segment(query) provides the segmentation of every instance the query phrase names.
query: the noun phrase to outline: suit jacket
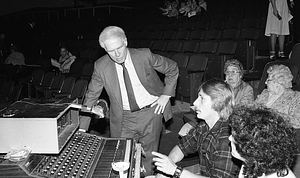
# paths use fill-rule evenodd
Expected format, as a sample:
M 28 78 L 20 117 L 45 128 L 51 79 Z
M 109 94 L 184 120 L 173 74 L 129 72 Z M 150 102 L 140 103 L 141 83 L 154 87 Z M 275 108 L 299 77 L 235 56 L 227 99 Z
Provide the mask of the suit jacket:
M 134 49 L 128 48 L 134 66 L 140 81 L 147 91 L 152 95 L 158 96 L 163 95 L 175 96 L 175 91 L 179 70 L 176 62 L 162 56 L 153 53 L 148 49 L 144 48 L 140 49 Z M 95 62 L 94 69 L 85 99 L 83 104 L 90 107 L 95 104 L 104 87 L 109 97 L 110 103 L 110 121 L 111 137 L 120 137 L 121 133 L 121 124 L 123 117 L 123 106 L 120 88 L 115 63 L 108 55 L 105 55 Z M 164 113 L 164 118 L 167 122 L 172 116 L 172 111 L 170 102 L 167 103 Z M 80 128 L 87 130 L 90 122 L 90 118 L 81 118 L 80 124 Z M 165 78 L 164 83 L 161 81 L 156 71 L 165 74 Z

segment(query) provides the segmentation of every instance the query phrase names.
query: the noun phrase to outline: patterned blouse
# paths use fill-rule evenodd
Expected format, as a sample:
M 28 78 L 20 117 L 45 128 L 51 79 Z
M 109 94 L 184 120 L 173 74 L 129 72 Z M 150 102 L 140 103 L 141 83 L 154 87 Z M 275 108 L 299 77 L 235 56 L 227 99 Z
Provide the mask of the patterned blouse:
M 286 90 L 269 108 L 273 109 L 279 112 L 294 128 L 299 129 L 300 127 L 300 92 L 291 90 L 292 89 L 286 89 Z M 268 100 L 269 94 L 269 92 L 266 88 L 257 98 L 254 103 L 260 105 L 267 107 L 266 105 Z

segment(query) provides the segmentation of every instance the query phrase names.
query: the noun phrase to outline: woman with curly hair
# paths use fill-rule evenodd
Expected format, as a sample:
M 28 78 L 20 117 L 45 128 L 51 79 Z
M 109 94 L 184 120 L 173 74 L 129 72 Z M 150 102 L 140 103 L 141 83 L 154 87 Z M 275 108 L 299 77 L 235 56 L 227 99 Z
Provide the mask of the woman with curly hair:
M 290 70 L 287 66 L 280 64 L 282 65 L 276 65 L 270 66 L 267 71 L 268 77 L 266 81 L 267 89 L 263 90 L 261 94 L 257 98 L 254 103 L 255 105 L 259 105 L 276 110 L 290 125 L 296 129 L 296 132 L 298 145 L 300 145 L 300 92 L 292 90 L 292 82 L 293 76 Z M 297 177 L 300 177 L 300 153 L 298 153 L 297 160 L 293 168 L 293 170 Z
M 229 119 L 229 123 L 232 129 L 232 135 L 228 138 L 231 142 L 232 152 L 233 156 L 243 161 L 243 166 L 242 166 L 239 174 L 239 178 L 247 177 L 248 178 L 278 178 L 276 177 L 292 178 L 296 177 L 289 167 L 290 167 L 295 157 L 295 154 L 298 148 L 295 139 L 295 134 L 294 130 L 281 116 L 271 109 L 263 108 L 258 108 L 241 106 L 234 109 L 234 110 Z
M 265 107 L 274 109 L 282 115 L 291 125 L 293 127 L 300 130 L 300 92 L 291 90 L 293 76 L 290 70 L 287 66 L 280 64 L 282 65 L 276 65 L 270 66 L 267 71 L 268 77 L 266 81 L 267 89 L 264 89 L 260 95 L 259 94 L 255 101 L 255 105 L 261 105 Z

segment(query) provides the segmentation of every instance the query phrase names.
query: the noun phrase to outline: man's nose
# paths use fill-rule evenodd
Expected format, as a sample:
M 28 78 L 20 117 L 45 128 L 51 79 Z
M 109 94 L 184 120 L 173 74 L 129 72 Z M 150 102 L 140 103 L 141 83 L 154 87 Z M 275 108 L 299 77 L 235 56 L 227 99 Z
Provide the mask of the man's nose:
M 118 58 L 120 56 L 120 52 L 117 50 L 115 50 L 115 54 Z

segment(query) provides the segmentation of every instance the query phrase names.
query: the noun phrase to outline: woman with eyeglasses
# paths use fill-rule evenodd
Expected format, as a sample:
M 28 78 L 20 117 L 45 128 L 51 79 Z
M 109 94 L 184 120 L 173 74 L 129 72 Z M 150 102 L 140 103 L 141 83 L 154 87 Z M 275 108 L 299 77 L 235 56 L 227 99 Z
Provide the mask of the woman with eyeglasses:
M 254 103 L 257 105 L 261 105 L 268 108 L 271 108 L 277 111 L 284 117 L 286 121 L 290 123 L 296 130 L 298 145 L 300 145 L 300 92 L 292 90 L 292 82 L 293 76 L 290 70 L 287 66 L 280 64 L 282 65 L 276 65 L 270 66 L 267 71 L 268 77 L 266 81 L 267 89 L 264 89 L 262 92 L 257 98 Z M 295 174 L 299 174 L 300 177 L 300 154 L 294 169 Z
M 258 105 L 262 105 L 268 108 L 272 108 L 285 115 L 289 117 L 290 122 L 294 128 L 300 128 L 300 92 L 292 90 L 292 82 L 293 76 L 290 70 L 287 66 L 281 64 L 277 65 L 270 66 L 267 71 L 268 77 L 266 81 L 267 89 L 264 89 L 261 94 L 256 97 L 255 104 Z
M 245 105 L 253 103 L 254 100 L 253 89 L 250 85 L 242 80 L 244 72 L 243 66 L 239 60 L 235 59 L 231 59 L 226 61 L 224 66 L 225 82 L 229 84 L 233 90 L 234 91 L 235 99 L 235 104 L 238 105 Z
M 234 157 L 244 162 L 240 170 L 238 178 L 296 178 L 296 177 L 290 168 L 294 160 L 297 149 L 295 131 L 279 114 L 267 108 L 247 107 L 243 106 L 234 109 L 233 113 L 229 117 L 229 124 L 232 130 L 232 134 L 228 137 L 231 142 L 231 152 Z

